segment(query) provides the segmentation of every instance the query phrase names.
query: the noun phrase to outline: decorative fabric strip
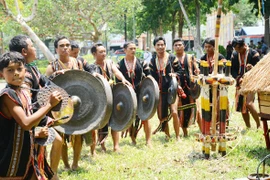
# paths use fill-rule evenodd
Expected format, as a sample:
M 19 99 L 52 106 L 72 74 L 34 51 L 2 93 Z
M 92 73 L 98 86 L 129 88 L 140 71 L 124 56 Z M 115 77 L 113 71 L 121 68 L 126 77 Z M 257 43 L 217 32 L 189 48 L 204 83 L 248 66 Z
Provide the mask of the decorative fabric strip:
M 239 67 L 238 75 L 239 74 L 240 74 L 242 70 L 241 67 L 242 69 L 242 64 L 243 66 L 244 70 L 243 68 L 243 73 L 245 73 L 245 68 L 247 61 L 248 54 L 249 52 L 249 48 L 247 48 L 246 51 L 245 56 L 243 62 L 241 56 L 241 55 L 242 54 L 238 53 Z
M 134 58 L 132 67 L 129 67 L 129 66 L 125 58 L 124 57 L 124 62 L 126 67 L 129 78 L 134 79 L 135 77 L 135 72 L 136 62 L 137 60 L 135 56 Z

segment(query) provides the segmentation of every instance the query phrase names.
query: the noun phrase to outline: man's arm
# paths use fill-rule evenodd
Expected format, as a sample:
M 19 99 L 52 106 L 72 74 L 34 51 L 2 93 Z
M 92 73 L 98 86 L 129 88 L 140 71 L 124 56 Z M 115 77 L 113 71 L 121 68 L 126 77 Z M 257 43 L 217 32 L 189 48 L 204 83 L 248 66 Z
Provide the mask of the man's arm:
M 50 63 L 47 67 L 45 74 L 47 77 L 50 77 L 54 72 L 51 64 Z
M 130 82 L 128 82 L 120 71 L 116 66 L 116 65 L 112 63 L 111 65 L 112 67 L 112 71 L 118 80 L 122 81 L 122 83 L 127 85 L 131 86 Z

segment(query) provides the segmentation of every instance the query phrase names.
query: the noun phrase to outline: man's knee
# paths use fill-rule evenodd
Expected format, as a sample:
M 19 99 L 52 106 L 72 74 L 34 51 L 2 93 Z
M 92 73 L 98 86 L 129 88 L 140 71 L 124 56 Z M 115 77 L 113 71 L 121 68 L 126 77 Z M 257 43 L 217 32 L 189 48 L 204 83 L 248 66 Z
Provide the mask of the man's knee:
M 248 101 L 250 102 L 246 102 L 246 107 L 249 109 L 253 108 L 254 104 L 253 101 Z
M 59 144 L 62 145 L 63 139 L 58 133 L 58 132 L 55 131 L 55 138 L 53 143 L 55 144 Z

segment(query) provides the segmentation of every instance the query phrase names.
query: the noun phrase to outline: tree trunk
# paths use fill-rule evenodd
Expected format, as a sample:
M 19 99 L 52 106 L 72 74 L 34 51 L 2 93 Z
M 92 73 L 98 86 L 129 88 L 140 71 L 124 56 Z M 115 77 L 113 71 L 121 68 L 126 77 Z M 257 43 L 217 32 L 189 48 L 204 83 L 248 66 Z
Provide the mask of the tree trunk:
M 17 15 L 12 14 L 5 1 L 6 0 L 1 0 L 0 2 L 3 6 L 3 9 L 6 15 L 10 17 L 15 21 L 19 23 L 22 27 L 22 28 L 29 36 L 33 41 L 40 49 L 49 61 L 51 61 L 55 60 L 55 58 L 48 48 L 39 38 L 32 29 L 27 25 L 29 24 L 25 23 L 33 19 L 36 13 L 36 8 L 38 1 L 38 0 L 35 1 L 33 5 L 32 12 L 32 13 L 29 17 L 25 18 L 21 15 L 18 4 L 18 0 L 14 2 L 17 10 Z
M 1 36 L 0 39 L 1 37 L 0 43 L 1 41 L 1 52 L 0 53 L 3 54 L 4 52 L 4 36 L 2 30 L 1 32 Z
M 269 30 L 270 32 L 270 28 L 269 25 L 270 23 L 269 16 L 270 18 L 269 13 L 267 10 L 265 13 L 264 20 L 265 18 L 265 29 L 264 40 L 265 42 L 269 47 L 270 43 L 270 33 Z
M 203 54 L 201 46 L 201 42 L 200 27 L 200 5 L 198 0 L 195 0 L 196 16 L 196 39 L 193 40 L 195 40 L 194 45 L 194 46 L 196 53 L 197 57 L 199 57 L 199 59 L 202 55 Z
M 172 15 L 172 28 L 171 26 L 172 30 L 172 40 L 176 39 L 175 38 L 176 30 L 176 23 L 175 22 L 177 11 L 175 11 Z
M 182 39 L 183 33 L 184 20 L 184 16 L 182 11 L 180 9 L 178 12 L 179 19 L 178 20 L 178 37 L 181 37 Z
M 24 31 L 25 30 L 29 36 L 33 41 L 39 48 L 43 53 L 48 60 L 51 61 L 55 60 L 55 58 L 51 51 L 48 48 L 39 38 L 31 28 L 31 27 L 28 26 L 26 22 L 22 20 L 23 21 L 17 20 L 21 25 Z
M 192 27 L 187 15 L 182 2 L 181 0 L 178 0 L 182 11 L 187 22 L 187 24 L 192 33 L 193 36 L 195 41 L 194 43 L 194 47 L 196 52 L 196 56 L 198 57 L 202 56 L 200 55 L 203 54 L 202 47 L 201 49 L 200 43 L 197 39 L 196 34 L 195 34 L 193 30 L 192 32 Z M 200 3 L 196 4 L 196 13 L 197 11 L 197 7 L 199 10 L 199 4 Z M 196 3 L 199 1 L 195 0 L 195 4 Z M 199 19 L 198 16 L 197 19 Z M 198 33 L 198 28 L 197 31 Z M 196 25 L 197 27 L 197 24 Z

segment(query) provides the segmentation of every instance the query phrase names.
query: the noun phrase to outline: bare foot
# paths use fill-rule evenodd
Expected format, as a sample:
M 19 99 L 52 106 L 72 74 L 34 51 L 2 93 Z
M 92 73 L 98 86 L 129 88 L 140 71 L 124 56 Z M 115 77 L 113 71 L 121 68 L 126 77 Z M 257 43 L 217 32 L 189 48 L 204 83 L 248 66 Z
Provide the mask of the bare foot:
M 182 136 L 187 137 L 188 135 L 188 133 L 187 128 L 183 128 L 183 131 L 184 135 Z
M 67 170 L 71 170 L 70 165 L 65 165 L 64 169 Z
M 135 147 L 136 143 L 136 139 L 135 138 L 131 138 L 132 142 L 132 146 L 133 144 Z
M 177 142 L 180 142 L 181 141 L 180 136 L 177 136 L 176 139 Z
M 92 152 L 91 151 L 91 156 L 94 157 L 97 155 L 96 152 L 96 151 Z
M 169 142 L 168 141 L 170 140 L 170 136 L 165 135 L 167 136 L 165 136 L 165 141 Z
M 149 149 L 153 149 L 153 147 L 151 143 L 152 142 L 147 142 L 146 145 Z
M 58 175 L 56 174 L 54 174 L 51 180 L 59 180 Z
M 106 152 L 106 148 L 104 143 L 101 144 L 102 152 L 105 153 Z
M 119 153 L 121 151 L 119 147 L 114 147 L 113 151 Z
M 72 166 L 72 170 L 75 171 L 79 168 L 79 166 L 74 164 Z

